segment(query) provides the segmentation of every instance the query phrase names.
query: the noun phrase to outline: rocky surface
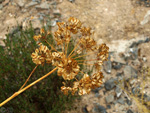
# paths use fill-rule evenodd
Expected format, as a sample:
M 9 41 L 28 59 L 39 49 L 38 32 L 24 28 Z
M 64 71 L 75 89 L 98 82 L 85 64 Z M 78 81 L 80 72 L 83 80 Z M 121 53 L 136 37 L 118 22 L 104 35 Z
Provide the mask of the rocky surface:
M 19 23 L 19 28 L 24 29 L 29 23 L 30 20 L 37 33 L 42 26 L 42 22 L 44 22 L 44 25 L 48 25 L 52 26 L 54 31 L 57 22 L 68 19 L 68 17 L 73 16 L 78 18 L 88 26 L 91 26 L 95 31 L 95 37 L 96 41 L 100 44 L 104 42 L 108 45 L 110 49 L 109 60 L 105 62 L 102 70 L 104 74 L 104 84 L 100 87 L 94 90 L 88 95 L 84 95 L 80 101 L 76 100 L 74 107 L 71 111 L 65 111 L 65 113 L 130 113 L 140 113 L 137 108 L 136 102 L 130 97 L 128 93 L 135 95 L 141 96 L 140 87 L 141 81 L 144 79 L 141 79 L 141 72 L 142 66 L 150 66 L 150 29 L 149 25 L 150 21 L 150 10 L 146 1 L 140 0 L 120 0 L 122 1 L 114 0 L 0 0 L 0 45 L 5 46 L 2 40 L 6 38 L 5 34 L 9 33 L 12 35 L 18 31 L 17 23 Z M 150 83 L 146 83 L 144 90 L 144 100 L 149 103 L 150 100 Z M 146 4 L 143 6 L 137 5 L 136 2 L 139 4 Z M 6 107 L 1 109 L 7 111 Z M 48 18 L 51 18 L 51 21 L 48 21 Z

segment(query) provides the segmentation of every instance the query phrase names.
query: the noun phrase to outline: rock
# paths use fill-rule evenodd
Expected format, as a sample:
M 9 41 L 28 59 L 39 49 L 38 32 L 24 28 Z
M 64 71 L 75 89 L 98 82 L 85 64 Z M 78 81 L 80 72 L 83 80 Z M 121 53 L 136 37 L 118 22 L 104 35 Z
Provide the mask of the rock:
M 138 48 L 130 48 L 129 51 L 130 55 L 131 53 L 131 58 L 134 60 L 138 58 Z
M 0 40 L 0 46 L 4 47 L 5 45 L 4 41 Z
M 130 85 L 132 85 L 138 80 L 135 79 L 133 79 L 129 81 Z
M 32 1 L 26 5 L 25 8 L 33 7 L 34 6 L 38 4 L 39 3 L 35 2 Z
M 141 62 L 137 59 L 133 61 L 132 62 L 134 66 L 140 66 L 141 64 Z
M 109 73 L 110 74 L 112 69 L 112 65 L 111 61 L 104 61 L 103 67 L 104 67 L 105 72 Z
M 145 94 L 144 95 L 144 101 L 146 102 L 150 102 L 150 96 L 149 96 Z
M 121 63 L 113 62 L 112 63 L 112 68 L 118 70 L 122 68 L 122 64 Z
M 102 106 L 97 103 L 94 105 L 93 112 L 94 113 L 107 113 L 106 108 Z
M 10 36 L 12 36 L 21 30 L 22 30 L 22 25 L 18 26 L 17 26 L 11 29 L 9 33 Z
M 112 89 L 116 86 L 117 79 L 113 78 L 110 79 L 104 83 L 106 91 L 107 90 L 108 91 Z
M 67 0 L 70 1 L 72 3 L 76 1 L 74 0 Z
M 129 106 L 132 105 L 132 101 L 127 98 L 126 101 L 126 102 Z
M 140 24 L 143 25 L 149 22 L 150 20 L 150 11 L 149 9 L 144 17 L 144 21 L 143 19 Z
M 137 70 L 136 70 L 132 67 L 128 65 L 126 67 L 125 65 L 124 72 L 123 70 L 124 74 L 126 80 L 133 77 L 134 78 L 138 77 L 137 76 Z
M 35 36 L 36 35 L 40 34 L 40 27 L 39 29 L 38 27 L 34 29 Z
M 20 7 L 24 7 L 25 3 L 26 3 L 25 0 L 17 0 L 17 5 Z
M 40 0 L 32 0 L 32 2 L 35 2 L 40 3 L 42 1 Z
M 60 15 L 61 16 L 60 10 L 58 9 L 53 9 L 53 14 L 56 15 Z
M 9 0 L 4 0 L 4 2 L 2 2 L 3 7 L 4 7 L 9 4 Z
M 145 43 L 150 42 L 150 38 L 146 38 Z
M 103 83 L 100 87 L 93 89 L 91 90 L 94 91 L 92 92 L 99 93 L 99 91 L 104 87 Z
M 118 99 L 120 97 L 122 93 L 122 89 L 121 88 L 117 86 L 115 90 L 115 92 Z
M 89 104 L 85 106 L 85 107 L 88 112 L 92 111 L 92 110 L 94 106 L 93 104 Z
M 44 2 L 39 5 L 35 6 L 35 8 L 40 9 L 41 9 L 45 10 L 50 8 L 49 4 L 46 2 Z
M 107 105 L 107 109 L 111 109 L 111 105 Z
M 123 73 L 121 72 L 117 72 L 116 76 L 118 77 L 122 77 L 123 75 Z
M 8 37 L 4 36 L 0 36 L 0 40 L 6 39 Z
M 125 104 L 125 100 L 122 98 L 120 98 L 116 101 L 119 103 L 123 105 Z
M 109 95 L 104 99 L 106 99 L 106 103 L 108 103 L 108 104 L 113 102 L 114 100 L 114 95 L 111 94 Z
M 82 109 L 83 113 L 89 113 L 87 109 L 87 104 L 84 108 L 83 106 Z
M 42 25 L 40 21 L 41 20 L 35 19 L 31 21 L 33 29 L 34 28 L 42 28 Z
M 140 86 L 136 86 L 138 87 L 133 87 L 132 90 L 133 95 L 137 95 L 140 96 Z
M 147 60 L 146 56 L 142 56 L 142 59 L 145 63 Z
M 137 42 L 133 42 L 129 47 L 130 48 L 137 47 L 138 46 Z
M 127 109 L 129 110 L 125 113 L 135 113 L 130 109 Z
M 56 20 L 52 20 L 51 23 L 52 28 L 53 27 L 56 26 L 57 21 Z
M 111 56 L 111 61 L 117 63 L 124 64 L 125 66 L 126 63 L 123 58 L 120 57 L 119 54 L 115 53 L 114 52 Z

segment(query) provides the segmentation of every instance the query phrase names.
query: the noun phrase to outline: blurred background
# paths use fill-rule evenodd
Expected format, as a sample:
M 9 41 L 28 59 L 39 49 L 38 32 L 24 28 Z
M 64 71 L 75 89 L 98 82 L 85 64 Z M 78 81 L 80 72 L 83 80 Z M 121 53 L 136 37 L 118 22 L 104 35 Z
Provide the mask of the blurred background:
M 89 95 L 85 95 L 81 97 L 77 96 L 67 96 L 63 95 L 60 89 L 63 80 L 59 77 L 55 73 L 47 79 L 40 82 L 2 107 L 0 109 L 0 113 L 67 113 L 144 113 L 150 113 L 150 44 L 150 0 L 0 0 L 0 102 L 1 102 L 10 96 L 21 87 L 34 67 L 35 67 L 30 56 L 37 46 L 32 37 L 39 32 L 42 27 L 51 31 L 52 35 L 50 37 L 52 40 L 53 34 L 53 32 L 57 29 L 56 22 L 67 21 L 69 17 L 77 17 L 85 26 L 93 28 L 91 29 L 95 31 L 93 38 L 100 44 L 105 43 L 110 47 L 109 58 L 104 64 L 102 71 L 104 74 L 104 84 L 100 87 L 92 91 Z M 31 79 L 30 83 L 50 71 L 53 67 L 47 65 L 43 67 L 39 67 Z

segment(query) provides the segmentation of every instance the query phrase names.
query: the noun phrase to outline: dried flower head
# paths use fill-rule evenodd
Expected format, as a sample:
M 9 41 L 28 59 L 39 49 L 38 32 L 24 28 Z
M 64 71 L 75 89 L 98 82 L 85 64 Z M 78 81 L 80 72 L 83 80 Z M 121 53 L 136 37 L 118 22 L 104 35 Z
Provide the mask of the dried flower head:
M 54 34 L 54 39 L 56 44 L 50 43 L 46 40 L 46 36 L 51 33 L 46 33 L 44 29 L 41 29 L 41 34 L 37 36 L 34 36 L 35 41 L 40 41 L 40 39 L 44 39 L 44 40 L 50 47 L 50 49 L 46 46 L 40 43 L 39 46 L 31 56 L 34 63 L 38 65 L 46 63 L 48 63 L 56 67 L 58 71 L 57 72 L 58 76 L 63 77 L 64 80 L 67 81 L 73 80 L 73 83 L 71 85 L 67 86 L 69 84 L 63 83 L 65 85 L 61 87 L 61 91 L 66 95 L 70 92 L 74 95 L 77 91 L 79 95 L 89 94 L 92 89 L 98 87 L 100 87 L 103 82 L 102 83 L 103 76 L 102 72 L 100 70 L 103 63 L 103 61 L 107 61 L 108 57 L 109 48 L 104 44 L 98 45 L 96 41 L 94 39 L 92 35 L 91 28 L 89 27 L 84 27 L 79 19 L 73 17 L 69 17 L 68 22 L 59 22 L 57 23 L 58 27 L 58 29 Z M 80 65 L 89 65 L 94 67 L 96 72 L 95 71 L 93 75 L 88 75 L 86 71 L 82 70 L 81 69 Z M 75 46 L 72 50 L 69 46 L 71 41 L 73 41 Z M 76 33 L 80 33 L 79 37 L 74 37 Z M 57 44 L 57 47 L 52 46 Z M 71 49 L 71 53 L 70 51 L 69 49 Z M 91 58 L 93 59 L 88 59 Z

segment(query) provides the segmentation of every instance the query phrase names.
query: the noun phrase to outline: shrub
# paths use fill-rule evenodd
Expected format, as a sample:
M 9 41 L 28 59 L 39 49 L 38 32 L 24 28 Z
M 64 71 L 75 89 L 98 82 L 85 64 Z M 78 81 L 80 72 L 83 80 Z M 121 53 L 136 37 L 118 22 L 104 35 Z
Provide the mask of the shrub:
M 33 38 L 35 34 L 34 30 L 31 25 L 30 27 L 24 30 L 23 30 L 18 25 L 18 30 L 16 33 L 10 34 L 6 34 L 7 38 L 8 39 L 4 40 L 6 46 L 4 47 L 0 47 L 0 96 L 0 100 L 1 102 L 5 100 L 5 99 L 9 97 L 20 88 L 28 77 L 30 73 L 35 66 L 36 65 L 32 62 L 31 53 L 36 49 L 37 45 Z M 60 112 L 65 109 L 66 104 L 69 103 L 68 105 L 72 102 L 75 97 L 70 95 L 68 96 L 64 95 L 60 92 L 60 88 L 62 85 L 63 80 L 60 76 L 59 78 L 56 73 L 54 73 L 46 79 L 37 84 L 33 87 L 29 89 L 25 92 L 5 105 L 3 109 L 7 109 L 2 111 L 14 111 L 14 113 L 21 112 L 27 113 L 32 112 L 46 113 L 47 112 L 56 113 Z M 38 68 L 32 76 L 29 81 L 29 83 L 34 81 L 36 80 L 54 68 L 50 65 L 47 64 L 43 66 L 39 66 Z M 51 34 L 49 37 L 49 41 L 53 42 L 53 38 Z M 72 48 L 74 47 L 73 43 L 69 46 Z

